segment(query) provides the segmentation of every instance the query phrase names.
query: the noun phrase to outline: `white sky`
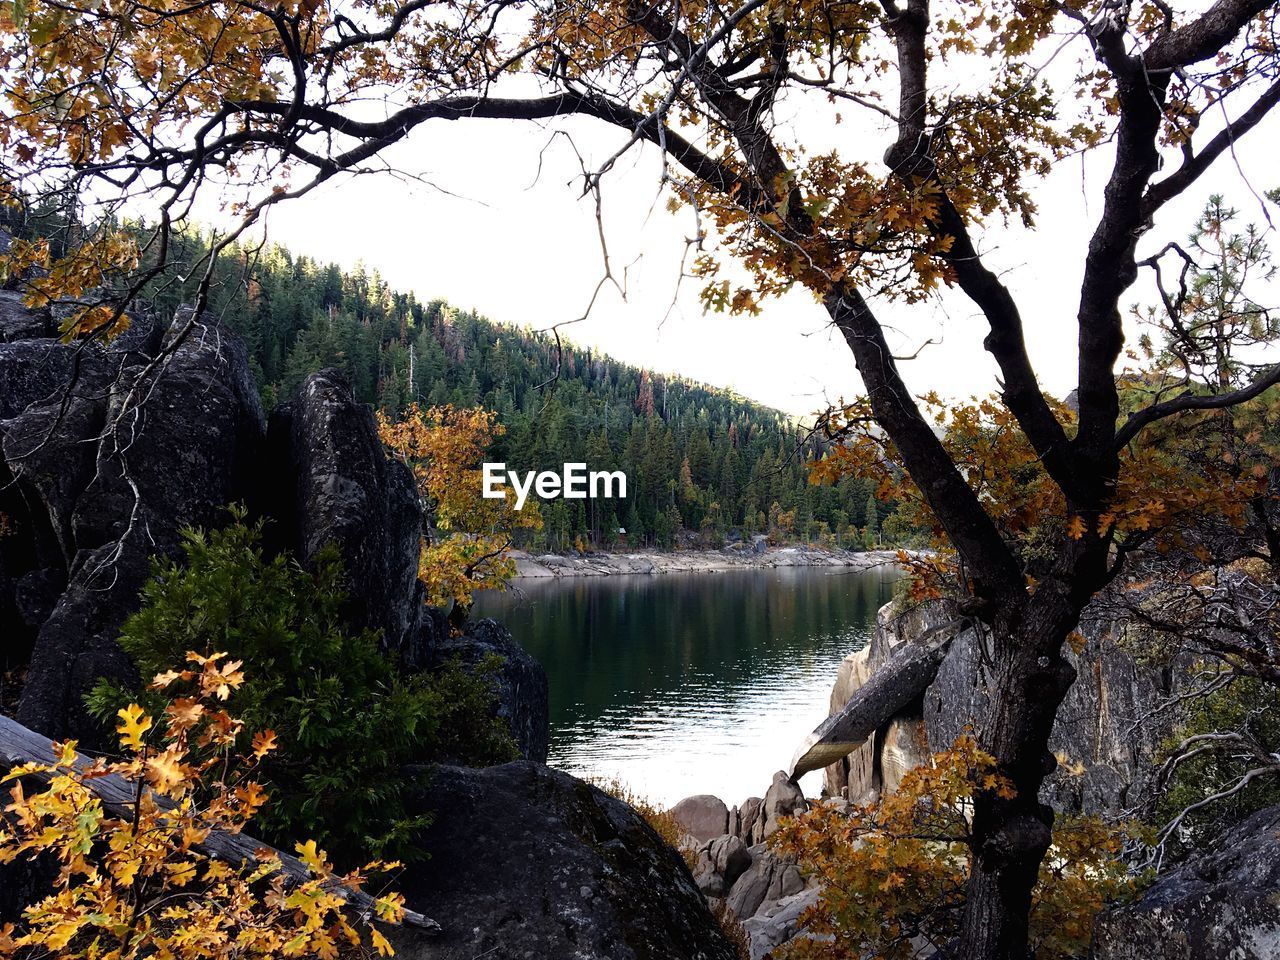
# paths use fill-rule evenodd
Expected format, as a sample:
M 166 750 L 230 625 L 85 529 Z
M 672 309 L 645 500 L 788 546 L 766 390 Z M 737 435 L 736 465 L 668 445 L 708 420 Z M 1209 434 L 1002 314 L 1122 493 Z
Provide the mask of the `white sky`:
M 393 287 L 476 310 L 496 321 L 538 328 L 581 317 L 602 274 L 593 203 L 571 182 L 581 167 L 568 139 L 531 123 L 467 120 L 430 122 L 386 156 L 396 168 L 422 174 L 431 185 L 385 174 L 348 179 L 277 207 L 270 216 L 269 237 L 297 252 L 349 266 L 360 260 L 380 271 Z M 817 303 L 803 291 L 770 303 L 757 318 L 702 314 L 695 278 L 675 289 L 686 238 L 694 233 L 691 215 L 667 213 L 664 197 L 655 201 L 659 169 L 655 151 L 631 155 L 604 185 L 604 213 L 615 274 L 626 272 L 627 298 L 606 287 L 587 319 L 562 330 L 572 341 L 597 346 L 620 360 L 720 385 L 797 415 L 808 415 L 833 400 L 862 392 L 852 359 Z M 1075 309 L 1084 251 L 1099 209 L 1110 157 L 1102 150 L 1089 160 L 1063 162 L 1034 193 L 1041 212 L 1037 231 L 993 226 L 979 242 L 989 265 L 1004 274 L 1021 306 L 1033 361 L 1047 390 L 1063 396 L 1075 381 Z M 987 325 L 962 295 L 950 294 L 932 306 L 881 307 L 881 317 L 896 329 L 894 348 L 909 355 L 930 338 L 940 341 L 902 367 L 912 389 L 959 397 L 994 389 L 994 365 L 980 346 Z M 1185 237 L 1208 194 L 1218 191 L 1243 212 L 1241 220 L 1264 222 L 1262 192 L 1280 186 L 1274 158 L 1280 146 L 1276 122 L 1252 132 L 1234 157 L 1226 155 L 1198 187 L 1166 208 L 1142 250 Z M 619 142 L 620 133 L 580 117 L 562 124 L 586 159 L 602 160 Z M 823 139 L 865 152 L 858 129 L 851 124 L 822 134 Z M 1147 295 L 1147 287 L 1134 287 L 1131 300 Z

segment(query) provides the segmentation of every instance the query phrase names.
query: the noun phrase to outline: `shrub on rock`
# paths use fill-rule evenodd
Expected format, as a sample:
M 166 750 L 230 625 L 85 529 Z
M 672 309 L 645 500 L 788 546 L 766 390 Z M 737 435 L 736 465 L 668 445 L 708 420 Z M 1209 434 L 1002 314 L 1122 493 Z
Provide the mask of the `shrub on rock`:
M 252 679 L 233 694 L 232 706 L 249 725 L 278 730 L 281 747 L 263 767 L 274 801 L 261 820 L 269 839 L 309 834 L 343 857 L 358 857 L 368 850 L 402 852 L 426 818 L 405 813 L 401 768 L 408 762 L 433 760 L 441 750 L 464 742 L 469 749 L 468 763 L 490 763 L 513 759 L 516 750 L 504 723 L 492 715 L 491 664 L 470 673 L 449 662 L 436 674 L 404 677 L 381 651 L 374 631 L 354 631 L 342 617 L 346 599 L 342 570 L 335 550 L 320 550 L 309 572 L 284 554 L 268 559 L 260 546 L 262 524 L 247 525 L 240 519 L 219 532 L 186 531 L 183 541 L 184 563 L 166 560 L 155 563 L 153 579 L 143 588 L 141 609 L 126 621 L 119 643 L 147 677 L 180 660 L 185 650 L 225 653 L 252 666 Z M 130 694 L 116 686 L 100 683 L 90 700 L 98 713 L 110 716 Z

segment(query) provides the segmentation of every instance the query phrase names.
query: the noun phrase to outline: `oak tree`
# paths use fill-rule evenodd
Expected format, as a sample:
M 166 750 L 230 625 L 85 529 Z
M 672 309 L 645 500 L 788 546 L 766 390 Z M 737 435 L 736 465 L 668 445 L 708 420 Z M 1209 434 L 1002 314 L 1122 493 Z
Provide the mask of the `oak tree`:
M 129 298 L 171 269 L 168 240 L 199 194 L 216 193 L 240 224 L 343 173 L 375 170 L 385 149 L 438 122 L 583 118 L 619 130 L 617 150 L 585 173 L 584 189 L 598 195 L 629 150 L 656 151 L 673 204 L 694 211 L 696 263 L 707 307 L 744 312 L 797 285 L 812 292 L 851 351 L 867 395 L 846 421 L 871 416 L 955 552 L 960 611 L 990 632 L 994 650 L 993 708 L 976 732 L 1010 791 L 980 791 L 975 800 L 970 870 L 955 955 L 975 960 L 1026 956 L 1032 891 L 1052 834 L 1053 813 L 1037 796 L 1055 761 L 1046 746 L 1057 709 L 1074 676 L 1062 650 L 1088 600 L 1123 568 L 1116 507 L 1165 521 L 1178 514 L 1129 496 L 1123 462 L 1136 443 L 1182 417 L 1256 398 L 1280 380 L 1280 366 L 1230 389 L 1171 386 L 1133 410 L 1121 407 L 1125 299 L 1139 272 L 1139 249 L 1169 206 L 1264 122 L 1278 101 L 1275 0 L 1218 0 L 1181 10 L 1164 0 L 532 0 L 283 0 L 9 0 L 0 7 L 1 194 L 20 204 L 68 194 L 93 207 L 87 226 L 54 248 L 31 239 L 10 245 L 8 272 L 27 274 L 29 297 L 84 300 L 66 319 L 67 335 L 111 335 L 126 322 Z M 1001 372 L 999 399 L 967 416 L 1014 434 L 1026 481 L 1051 522 L 1035 523 L 1035 550 L 995 512 L 982 482 L 935 431 L 901 376 L 882 322 L 883 303 L 922 304 L 945 287 L 968 299 L 990 326 L 983 343 Z M 1006 219 L 1036 225 L 1035 183 L 1056 161 L 1090 151 L 1111 171 L 1093 210 L 1093 235 L 1075 259 L 1082 278 L 1074 313 L 1079 351 L 1073 415 L 1044 397 L 1025 345 L 1025 309 L 984 254 L 984 231 Z M 152 228 L 139 244 L 122 237 L 111 217 L 142 206 Z M 847 148 L 808 147 L 798 128 L 843 132 Z M 1173 470 L 1145 445 L 1134 457 Z M 106 300 L 88 295 L 119 271 Z
M 994 759 L 979 748 L 971 733 L 964 733 L 946 750 L 933 754 L 925 763 L 905 773 L 899 788 L 871 803 L 854 805 L 850 812 L 825 802 L 783 824 L 769 842 L 775 850 L 794 859 L 808 876 L 821 880 L 821 893 L 799 922 L 808 936 L 796 937 L 782 949 L 786 960 L 906 960 L 945 953 L 959 929 L 970 863 L 967 852 L 971 839 L 970 807 L 974 793 L 982 790 L 1011 798 L 1013 786 L 997 772 Z M 1119 855 L 1131 831 L 1107 825 L 1093 817 L 1071 817 L 1055 833 L 1053 848 L 1041 867 L 1030 920 L 1033 956 L 1053 960 L 1084 956 L 1090 945 L 1093 917 L 1104 904 L 1129 898 L 1141 885 Z

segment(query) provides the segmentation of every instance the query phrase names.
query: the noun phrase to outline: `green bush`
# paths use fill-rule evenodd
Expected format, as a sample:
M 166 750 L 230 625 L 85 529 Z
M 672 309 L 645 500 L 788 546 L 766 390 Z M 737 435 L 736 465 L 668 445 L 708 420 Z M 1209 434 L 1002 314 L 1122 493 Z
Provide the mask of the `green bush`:
M 266 559 L 261 546 L 261 524 L 246 525 L 240 512 L 231 526 L 215 532 L 184 532 L 185 563 L 156 562 L 153 578 L 143 590 L 141 609 L 124 624 L 120 642 L 146 680 L 165 670 L 181 668 L 187 652 L 222 652 L 244 662 L 248 680 L 230 698 L 231 711 L 245 721 L 245 731 L 275 730 L 279 747 L 262 769 L 272 800 L 258 826 L 268 839 L 282 844 L 300 836 L 314 837 L 341 861 L 369 855 L 412 856 L 412 837 L 426 822 L 405 812 L 402 765 L 447 757 L 478 765 L 513 760 L 517 751 L 505 724 L 492 717 L 494 658 L 473 675 L 454 662 L 432 675 L 403 676 L 380 650 L 376 632 L 353 630 L 341 615 L 346 598 L 338 551 L 326 547 L 310 572 L 285 555 Z M 101 683 L 88 698 L 92 709 L 105 718 L 140 693 Z

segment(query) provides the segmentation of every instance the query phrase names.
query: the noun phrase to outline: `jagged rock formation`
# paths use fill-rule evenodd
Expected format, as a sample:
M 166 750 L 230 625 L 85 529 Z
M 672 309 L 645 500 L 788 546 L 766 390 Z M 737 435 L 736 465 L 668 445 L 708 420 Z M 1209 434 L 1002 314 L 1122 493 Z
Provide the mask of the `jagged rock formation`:
M 1174 717 L 1156 710 L 1175 691 L 1180 671 L 1142 663 L 1126 650 L 1125 637 L 1135 627 L 1117 618 L 1087 611 L 1078 630 L 1086 642 L 1080 651 L 1067 654 L 1078 675 L 1059 712 L 1051 745 L 1060 758 L 1059 769 L 1045 786 L 1044 799 L 1063 810 L 1117 814 L 1140 805 L 1149 795 L 1155 770 L 1152 760 Z M 947 748 L 966 727 L 979 721 L 985 709 L 991 655 L 973 629 L 958 631 L 922 696 L 892 717 L 865 744 L 825 769 L 824 793 L 862 803 L 896 787 L 904 773 L 936 751 Z M 872 642 L 842 662 L 830 701 L 834 715 L 901 646 L 911 644 L 950 617 L 940 607 L 925 604 L 903 612 L 891 604 L 880 610 Z
M 1091 956 L 1096 960 L 1270 960 L 1280 955 L 1280 904 L 1275 893 L 1280 887 L 1280 806 L 1257 812 L 1232 830 L 1228 842 L 1202 853 L 1174 871 L 1158 879 L 1136 903 L 1104 913 L 1096 922 Z
M 757 845 L 751 849 L 751 865 L 740 876 L 729 891 L 726 902 L 728 907 L 741 921 L 754 917 L 766 907 L 802 891 L 806 885 L 803 877 L 795 864 L 781 858 L 765 845 Z
M 22 303 L 22 295 L 16 291 L 0 290 L 0 342 L 6 342 L 54 336 L 52 319 L 48 310 L 30 311 Z M 0 238 L 0 252 L 5 249 L 4 241 Z
M 442 935 L 426 939 L 404 931 L 395 938 L 399 955 L 410 960 L 467 960 L 487 956 L 518 960 L 582 957 L 630 960 L 735 960 L 734 952 L 708 910 L 681 858 L 629 806 L 566 774 L 526 761 L 480 770 L 442 767 L 430 775 L 419 802 L 436 817 L 425 839 L 432 857 L 410 867 L 397 884 L 411 904 L 428 904 L 445 929 Z
M 742 923 L 749 942 L 749 960 L 767 960 L 775 949 L 803 934 L 801 919 L 806 910 L 817 903 L 821 893 L 819 888 L 812 887 L 768 904 Z
M 761 960 L 773 949 L 799 934 L 799 917 L 817 896 L 817 890 L 807 883 L 796 864 L 777 855 L 766 842 L 780 828 L 782 820 L 808 810 L 808 803 L 798 785 L 782 771 L 777 772 L 763 798 L 750 797 L 739 806 L 728 807 L 719 799 L 710 795 L 689 796 L 670 810 L 685 836 L 684 846 L 695 854 L 694 878 L 698 888 L 709 901 L 720 904 L 742 924 L 748 939 L 751 960 Z
M 722 898 L 732 889 L 738 878 L 752 866 L 753 857 L 748 847 L 738 836 L 722 835 L 709 840 L 698 850 L 697 861 L 694 868 L 694 879 L 702 893 L 709 898 Z
M 30 664 L 17 719 L 48 736 L 91 735 L 96 729 L 83 710 L 82 695 L 100 675 L 126 679 L 132 669 L 114 641 L 122 622 L 136 607 L 138 591 L 148 575 L 150 556 L 175 554 L 183 526 L 222 523 L 227 504 L 248 497 L 254 460 L 264 435 L 263 414 L 241 341 L 215 323 L 180 315 L 162 344 L 149 339 L 145 322 L 132 346 L 153 348 L 154 362 L 117 343 L 109 350 L 36 339 L 0 344 L 0 369 L 7 371 L 4 408 L 10 415 L 2 424 L 4 511 L 13 527 L 4 548 L 2 565 L 15 584 L 13 605 L 25 613 L 13 632 L 30 646 Z M 42 597 L 58 594 L 43 622 L 15 585 L 38 579 Z
M 296 398 L 278 407 L 272 414 L 270 438 L 287 457 L 286 471 L 294 479 L 292 497 L 286 489 L 279 512 L 303 563 L 310 562 L 325 544 L 337 544 L 344 558 L 352 596 L 350 615 L 354 623 L 380 630 L 385 648 L 411 665 L 421 664 L 423 653 L 418 646 L 423 590 L 416 573 L 422 532 L 419 503 L 413 478 L 405 466 L 388 458 L 379 439 L 372 409 L 354 402 L 350 386 L 339 372 L 327 369 L 307 377 Z
M 0 539 L 0 657 L 8 668 L 27 667 L 18 720 L 49 737 L 75 736 L 92 746 L 100 728 L 84 712 L 82 696 L 99 676 L 130 679 L 132 668 L 114 641 L 124 620 L 134 611 L 153 556 L 176 557 L 183 527 L 223 525 L 234 502 L 267 519 L 268 544 L 308 562 L 325 543 L 336 543 L 344 561 L 354 622 L 380 630 L 387 650 L 410 668 L 428 667 L 448 652 L 474 664 L 487 651 L 504 658 L 498 713 L 509 720 L 526 757 L 546 759 L 546 676 L 498 624 L 478 625 L 469 637 L 449 639 L 441 618 L 426 611 L 416 574 L 422 523 L 414 483 L 406 467 L 384 455 L 371 410 L 355 401 L 342 376 L 327 370 L 316 374 L 266 422 L 241 339 L 218 321 L 182 309 L 167 328 L 141 309 L 127 332 L 108 346 L 63 344 L 52 338 L 57 321 L 50 311 L 27 311 L 14 292 L 0 291 L 0 509 L 6 532 Z

